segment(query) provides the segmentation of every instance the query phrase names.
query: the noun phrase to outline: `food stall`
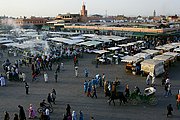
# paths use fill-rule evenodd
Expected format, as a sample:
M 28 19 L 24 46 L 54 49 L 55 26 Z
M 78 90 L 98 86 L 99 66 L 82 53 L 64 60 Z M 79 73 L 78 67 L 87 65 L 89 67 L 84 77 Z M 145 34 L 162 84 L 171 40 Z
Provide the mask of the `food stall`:
M 141 65 L 142 76 L 143 75 L 148 75 L 150 73 L 156 75 L 154 76 L 159 76 L 161 74 L 165 72 L 164 67 L 164 62 L 161 60 L 160 60 L 149 59 L 145 60 L 140 63 Z
M 173 56 L 162 55 L 158 55 L 153 58 L 155 60 L 160 60 L 164 61 L 164 65 L 167 67 L 168 66 L 173 62 L 174 58 Z
M 179 53 L 177 56 L 177 60 L 180 60 L 180 48 L 176 48 L 176 50 L 175 48 L 173 52 L 178 53 Z
M 101 63 L 103 64 L 108 63 L 110 63 L 112 60 L 107 57 L 106 53 L 110 52 L 106 50 L 95 50 L 92 52 L 98 54 L 95 61 L 97 61 L 97 60 Z M 94 61 L 93 60 L 93 62 L 94 62 Z
M 160 53 L 160 51 L 158 50 L 146 49 L 147 50 L 142 50 L 143 53 L 147 53 L 153 56 L 161 54 Z
M 151 58 L 151 54 L 147 53 L 138 53 L 133 56 L 137 57 L 142 58 L 145 60 L 146 59 L 150 59 Z
M 142 60 L 144 59 L 134 56 L 125 56 L 124 58 L 123 56 L 121 62 L 126 62 L 127 63 L 126 66 L 126 71 L 128 72 L 129 71 L 133 73 L 134 74 L 136 74 L 139 70 L 140 72 L 140 62 L 144 61 Z
M 174 58 L 172 62 L 174 62 L 178 59 L 177 58 L 180 54 L 179 53 L 171 52 L 166 52 L 164 53 L 163 54 L 163 55 L 168 56 L 173 56 Z

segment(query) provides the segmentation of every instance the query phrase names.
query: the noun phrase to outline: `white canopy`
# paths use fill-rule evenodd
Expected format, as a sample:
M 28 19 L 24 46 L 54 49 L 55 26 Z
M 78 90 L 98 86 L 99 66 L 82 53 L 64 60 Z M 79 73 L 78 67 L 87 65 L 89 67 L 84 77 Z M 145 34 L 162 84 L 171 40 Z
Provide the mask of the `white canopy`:
M 143 58 L 141 58 L 134 56 L 126 56 L 121 58 L 122 60 L 120 61 L 130 63 L 132 62 L 136 63 L 143 60 L 141 59 Z
M 136 43 L 143 43 L 145 41 L 138 40 L 140 41 L 136 41 Z
M 170 52 L 166 52 L 162 54 L 164 55 L 171 56 L 175 57 L 179 55 L 179 53 Z
M 65 38 L 55 37 L 57 38 L 52 38 L 48 39 L 56 42 L 59 42 L 71 45 L 79 43 L 85 41 L 82 39 L 75 39 L 73 40 Z
M 120 47 L 111 47 L 109 48 L 108 49 L 108 50 L 112 50 L 112 51 L 120 49 Z
M 147 53 L 138 53 L 134 55 L 136 57 L 146 59 L 150 59 L 151 57 L 151 55 Z
M 132 46 L 138 44 L 135 42 L 130 42 L 132 43 L 127 43 L 128 46 Z
M 163 50 L 168 51 L 174 48 L 173 46 L 166 45 L 164 46 L 160 46 L 154 47 L 158 50 Z
M 162 55 L 158 55 L 156 56 L 152 59 L 157 60 L 163 60 L 164 62 L 168 60 L 170 60 L 175 57 L 172 56 Z
M 95 50 L 92 52 L 99 54 L 103 54 L 108 52 L 110 51 L 104 50 Z
M 161 52 L 157 50 L 147 49 L 146 50 L 142 50 L 142 52 L 147 53 L 153 55 L 159 54 Z
M 82 45 L 90 47 L 91 46 L 95 46 L 101 44 L 103 42 L 95 41 L 88 41 L 80 43 L 77 45 Z
M 121 44 L 117 46 L 121 47 L 127 47 L 129 45 L 125 44 Z
M 180 53 L 180 48 L 176 48 L 175 50 L 174 48 L 174 52 Z

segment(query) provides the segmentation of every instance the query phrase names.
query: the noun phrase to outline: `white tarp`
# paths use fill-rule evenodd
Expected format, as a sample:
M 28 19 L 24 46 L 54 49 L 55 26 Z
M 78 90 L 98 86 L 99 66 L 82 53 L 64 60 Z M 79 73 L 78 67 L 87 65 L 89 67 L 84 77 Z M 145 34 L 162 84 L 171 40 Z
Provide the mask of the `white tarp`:
M 96 50 L 92 52 L 99 54 L 103 54 L 108 52 L 110 51 L 104 50 Z
M 152 59 L 157 60 L 163 60 L 164 62 L 170 60 L 174 58 L 173 56 L 162 55 L 158 55 L 156 56 Z
M 121 47 L 127 47 L 129 45 L 125 44 L 121 44 L 117 46 Z
M 143 59 L 133 56 L 124 56 L 126 57 L 121 57 L 122 60 L 120 61 L 129 63 L 134 62 L 135 63 L 141 61 Z
M 180 48 L 176 48 L 175 50 L 174 48 L 174 52 L 180 53 Z
M 138 53 L 134 55 L 136 57 L 146 59 L 150 59 L 151 57 L 151 55 L 147 53 Z
M 112 50 L 112 51 L 120 49 L 120 47 L 111 47 L 109 48 L 108 49 L 108 50 Z
M 82 39 L 75 39 L 73 40 L 65 38 L 56 37 L 54 38 L 50 38 L 49 40 L 53 41 L 67 44 L 71 45 L 79 43 L 85 41 Z
M 102 43 L 103 42 L 93 41 L 88 41 L 80 43 L 77 45 L 82 45 L 90 47 L 91 46 L 96 46 Z
M 166 52 L 162 54 L 165 55 L 166 55 L 175 57 L 179 55 L 179 53 L 170 52 Z
M 142 50 L 142 52 L 147 53 L 153 55 L 159 54 L 161 52 L 157 50 L 147 49 L 146 50 Z

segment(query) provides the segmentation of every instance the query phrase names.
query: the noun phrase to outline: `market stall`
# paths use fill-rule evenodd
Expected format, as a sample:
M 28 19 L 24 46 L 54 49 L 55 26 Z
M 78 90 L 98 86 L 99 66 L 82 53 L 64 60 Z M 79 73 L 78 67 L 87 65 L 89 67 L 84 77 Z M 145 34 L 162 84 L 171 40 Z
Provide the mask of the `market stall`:
M 164 61 L 160 60 L 149 59 L 145 60 L 140 63 L 141 65 L 142 76 L 143 75 L 148 75 L 150 73 L 156 75 L 154 76 L 158 76 L 162 74 L 163 72 L 164 74 Z

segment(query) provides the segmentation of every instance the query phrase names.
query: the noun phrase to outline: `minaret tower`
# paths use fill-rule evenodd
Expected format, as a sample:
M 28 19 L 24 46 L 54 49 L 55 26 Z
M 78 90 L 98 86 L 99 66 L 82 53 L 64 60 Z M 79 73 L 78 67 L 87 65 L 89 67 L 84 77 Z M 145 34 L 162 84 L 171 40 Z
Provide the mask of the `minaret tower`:
M 84 0 L 83 1 L 83 3 L 81 12 L 81 16 L 87 17 L 87 12 L 86 7 L 84 3 Z
M 156 17 L 156 11 L 154 9 L 153 16 L 154 17 Z

